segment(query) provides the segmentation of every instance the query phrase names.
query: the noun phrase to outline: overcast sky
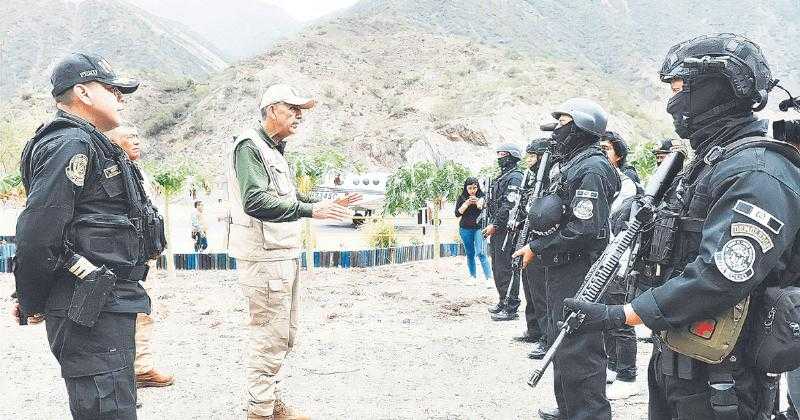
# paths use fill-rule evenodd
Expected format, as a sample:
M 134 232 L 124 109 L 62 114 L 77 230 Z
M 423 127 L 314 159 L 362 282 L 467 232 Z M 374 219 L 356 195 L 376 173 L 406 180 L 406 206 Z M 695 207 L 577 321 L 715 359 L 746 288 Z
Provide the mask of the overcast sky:
M 306 21 L 314 19 L 335 11 L 339 9 L 345 8 L 354 4 L 359 0 L 262 0 L 278 6 L 282 8 L 297 20 Z

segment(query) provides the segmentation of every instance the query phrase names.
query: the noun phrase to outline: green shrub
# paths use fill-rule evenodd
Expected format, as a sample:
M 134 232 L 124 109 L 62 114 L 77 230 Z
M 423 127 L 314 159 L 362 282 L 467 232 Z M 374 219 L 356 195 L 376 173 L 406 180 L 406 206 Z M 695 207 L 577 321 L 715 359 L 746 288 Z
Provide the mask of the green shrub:
M 383 219 L 376 219 L 367 222 L 359 228 L 367 235 L 370 246 L 377 248 L 389 248 L 397 246 L 397 232 L 395 226 L 390 222 Z

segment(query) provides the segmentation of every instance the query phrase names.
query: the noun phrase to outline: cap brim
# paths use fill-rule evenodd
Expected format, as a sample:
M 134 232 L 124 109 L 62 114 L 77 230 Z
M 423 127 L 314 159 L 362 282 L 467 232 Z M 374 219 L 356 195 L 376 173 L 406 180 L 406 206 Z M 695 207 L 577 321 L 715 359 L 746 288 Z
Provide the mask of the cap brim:
M 309 109 L 315 107 L 315 100 L 308 98 L 294 97 L 283 101 L 281 101 L 291 105 L 297 106 L 302 109 Z
M 122 94 L 130 94 L 134 92 L 138 89 L 140 82 L 134 79 L 118 77 L 112 80 L 98 80 L 104 83 L 113 86 L 119 89 Z

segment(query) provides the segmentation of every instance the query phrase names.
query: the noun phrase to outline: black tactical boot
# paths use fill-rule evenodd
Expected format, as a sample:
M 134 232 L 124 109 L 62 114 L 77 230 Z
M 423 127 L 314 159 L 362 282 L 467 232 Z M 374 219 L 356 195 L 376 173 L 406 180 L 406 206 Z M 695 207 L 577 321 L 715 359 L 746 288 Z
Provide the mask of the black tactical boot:
M 538 413 L 541 419 L 548 420 L 560 420 L 563 418 L 560 414 L 560 410 L 556 407 L 551 409 L 538 409 Z
M 525 331 L 522 335 L 513 337 L 513 341 L 529 343 L 536 343 L 539 339 L 538 337 L 531 334 L 527 331 Z
M 505 306 L 501 301 L 494 306 L 487 309 L 489 313 L 496 314 L 502 311 L 505 307 Z
M 491 319 L 495 321 L 506 321 L 513 320 L 518 318 L 518 313 L 507 308 L 504 308 L 503 310 L 495 314 L 491 315 Z
M 528 358 L 538 360 L 543 358 L 546 353 L 548 349 L 547 343 L 541 340 L 535 343 L 530 353 L 528 354 Z

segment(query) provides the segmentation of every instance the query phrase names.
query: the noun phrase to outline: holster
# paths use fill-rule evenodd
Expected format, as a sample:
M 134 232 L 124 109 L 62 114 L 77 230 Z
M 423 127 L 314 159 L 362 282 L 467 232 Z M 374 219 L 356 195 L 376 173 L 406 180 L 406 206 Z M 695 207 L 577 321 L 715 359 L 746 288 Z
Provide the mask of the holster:
M 108 299 L 109 294 L 113 290 L 118 277 L 104 266 L 89 274 L 82 280 L 78 279 L 68 311 L 68 318 L 79 324 L 90 328 L 94 326 L 102 309 L 105 305 Z

